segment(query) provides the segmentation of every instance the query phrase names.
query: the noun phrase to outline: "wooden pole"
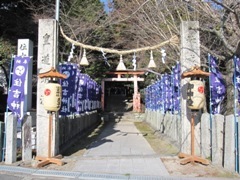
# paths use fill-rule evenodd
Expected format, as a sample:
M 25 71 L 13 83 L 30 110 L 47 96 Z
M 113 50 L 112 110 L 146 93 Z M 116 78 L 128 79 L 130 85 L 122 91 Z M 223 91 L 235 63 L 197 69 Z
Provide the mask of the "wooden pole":
M 138 78 L 136 74 L 134 74 L 134 95 L 137 95 L 138 93 L 138 82 L 137 78 Z
M 50 159 L 51 155 L 51 151 L 52 139 L 52 112 L 50 112 L 49 117 L 49 132 L 48 147 L 48 156 Z
M 192 112 L 191 123 L 191 154 L 193 157 L 195 153 L 194 144 L 194 116 Z
M 42 162 L 38 163 L 36 167 L 42 167 L 48 164 L 52 163 L 62 166 L 64 164 L 60 159 L 63 157 L 60 155 L 58 155 L 54 157 L 51 156 L 52 152 L 51 154 L 52 149 L 51 151 L 52 147 L 51 149 L 52 143 L 52 128 L 53 120 L 53 116 L 52 112 L 50 112 L 49 117 L 49 130 L 48 139 L 49 137 L 48 142 L 48 155 L 49 156 L 45 157 L 36 156 L 36 160 L 38 160 Z
M 196 156 L 195 157 L 195 152 L 194 145 L 195 145 L 194 141 L 195 135 L 194 130 L 195 126 L 194 119 L 194 115 L 192 111 L 191 124 L 191 155 L 183 153 L 179 153 L 178 156 L 179 158 L 183 158 L 180 162 L 180 164 L 184 165 L 188 163 L 194 163 L 196 162 L 201 163 L 205 165 L 209 165 L 209 161 L 203 158 Z

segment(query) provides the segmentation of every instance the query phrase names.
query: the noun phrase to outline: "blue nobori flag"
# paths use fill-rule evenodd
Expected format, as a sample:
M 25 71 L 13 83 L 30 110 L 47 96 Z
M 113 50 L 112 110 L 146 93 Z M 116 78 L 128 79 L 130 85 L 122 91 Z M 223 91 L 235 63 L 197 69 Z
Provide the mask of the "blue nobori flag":
M 80 78 L 79 82 L 78 97 L 77 96 L 78 109 L 78 113 L 80 114 L 85 112 L 87 107 L 86 108 L 86 103 L 85 103 L 87 96 L 87 86 L 88 76 L 85 74 L 80 73 L 79 76 L 79 80 Z
M 59 69 L 61 73 L 66 75 L 68 77 L 65 79 L 61 80 L 62 92 L 62 101 L 60 110 L 59 114 L 64 116 L 69 115 L 70 115 L 76 112 L 75 104 L 75 100 L 76 92 L 75 86 L 77 67 L 73 64 L 63 64 L 59 66 Z
M 162 92 L 161 86 L 161 82 L 159 79 L 156 84 L 157 84 L 157 98 L 156 96 L 157 104 L 157 110 L 162 110 L 162 94 L 161 96 Z
M 148 109 L 152 110 L 151 109 L 151 86 L 149 86 L 148 89 L 148 102 L 147 100 L 148 104 Z
M 172 69 L 174 77 L 173 81 L 173 85 L 176 87 L 180 87 L 180 80 L 181 74 L 180 76 L 181 71 L 180 64 L 178 63 L 173 67 L 173 71 Z
M 233 81 L 234 79 L 235 89 L 237 90 L 238 94 L 238 103 L 240 103 L 240 58 L 235 56 L 234 59 L 234 74 L 233 79 L 234 77 Z M 238 116 L 240 113 L 240 112 L 238 112 Z
M 161 109 L 160 109 L 163 114 L 165 111 L 165 87 L 164 83 L 165 85 L 164 80 L 164 75 L 162 75 L 162 77 L 160 81 L 160 85 L 161 93 L 160 92 L 161 100 Z
M 24 88 L 26 77 L 27 72 L 28 68 L 28 64 L 30 61 L 30 57 L 26 57 L 16 56 L 14 59 L 14 66 L 12 78 L 12 85 L 8 94 L 8 97 L 7 101 L 8 107 L 13 113 L 17 115 L 18 119 L 18 120 L 22 120 L 24 114 L 23 109 L 24 101 L 25 97 L 24 92 Z
M 212 111 L 211 113 L 214 114 L 218 114 L 222 113 L 220 111 L 221 104 L 225 97 L 226 93 L 226 87 L 222 74 L 221 74 L 217 65 L 217 59 L 214 57 L 210 55 L 209 54 L 210 68 L 210 86 L 211 100 L 210 104 Z
M 154 97 L 152 84 L 149 88 L 149 98 L 150 102 L 149 100 L 149 106 L 150 110 L 153 110 L 153 99 Z
M 157 93 L 156 88 L 156 84 L 153 84 L 152 87 L 152 96 L 153 94 L 152 101 L 152 109 L 155 110 L 156 110 L 156 97 Z
M 177 62 L 176 66 L 173 67 L 173 109 L 174 107 L 173 111 L 179 111 L 180 109 L 180 72 L 181 74 L 180 64 L 178 63 Z
M 150 107 L 149 102 L 150 104 L 150 89 L 148 86 L 145 90 L 145 105 L 146 109 L 149 109 Z
M 162 80 L 163 84 L 162 88 L 163 92 L 164 110 L 165 112 L 167 111 L 171 111 L 172 109 L 172 90 L 171 79 L 171 75 L 169 74 L 165 74 L 164 76 L 163 74 Z

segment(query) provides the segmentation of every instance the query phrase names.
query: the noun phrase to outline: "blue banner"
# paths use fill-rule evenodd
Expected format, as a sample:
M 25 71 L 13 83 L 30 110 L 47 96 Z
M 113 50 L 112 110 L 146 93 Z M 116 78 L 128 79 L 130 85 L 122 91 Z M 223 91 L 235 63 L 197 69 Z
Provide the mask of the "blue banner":
M 155 110 L 160 110 L 163 114 L 167 111 L 173 112 L 178 111 L 179 113 L 180 109 L 180 64 L 178 63 L 173 67 L 172 72 L 171 74 L 166 74 L 162 75 L 161 79 L 157 81 L 153 84 L 145 88 L 145 105 L 146 109 Z
M 13 113 L 17 115 L 19 121 L 20 120 L 21 121 L 24 115 L 23 108 L 25 96 L 24 95 L 24 88 L 26 77 L 26 76 L 28 69 L 28 64 L 30 61 L 30 57 L 26 57 L 16 56 L 14 59 L 14 65 L 12 79 L 12 84 L 8 94 L 8 98 L 7 101 L 8 107 Z
M 237 100 L 239 104 L 240 102 L 240 61 L 239 57 L 236 57 L 235 55 L 234 60 L 234 74 L 233 79 L 234 85 L 238 95 Z M 239 114 L 237 115 L 240 115 L 240 111 L 236 112 Z
M 181 83 L 180 78 L 181 76 L 180 75 L 181 71 L 179 62 L 178 64 L 177 62 L 176 66 L 173 67 L 173 111 L 180 111 L 180 86 L 181 88 L 180 81 Z
M 165 74 L 165 76 L 164 74 L 162 78 L 163 80 L 163 95 L 164 107 L 164 111 L 168 111 L 171 110 L 172 106 L 172 92 L 171 79 L 171 75 L 167 74 Z
M 69 115 L 76 111 L 75 108 L 75 87 L 76 75 L 77 67 L 72 64 L 63 64 L 59 66 L 59 70 L 61 73 L 66 75 L 68 77 L 65 79 L 61 80 L 62 92 L 62 101 L 60 110 L 59 114 L 65 116 L 65 115 Z
M 66 64 L 62 64 L 59 68 L 61 73 L 66 74 L 67 78 L 63 80 L 61 80 L 62 90 L 62 105 L 60 111 L 60 115 L 66 116 L 68 115 L 86 113 L 84 112 L 95 110 L 102 107 L 100 106 L 101 96 L 101 89 L 99 85 L 86 74 L 81 73 L 76 64 L 70 63 L 72 64 L 68 63 Z
M 210 113 L 215 114 L 220 114 L 221 108 L 221 104 L 225 97 L 226 93 L 226 86 L 222 75 L 220 71 L 219 70 L 217 63 L 217 59 L 214 57 L 210 55 L 209 57 L 210 65 L 210 86 L 211 100 L 210 104 L 212 112 Z

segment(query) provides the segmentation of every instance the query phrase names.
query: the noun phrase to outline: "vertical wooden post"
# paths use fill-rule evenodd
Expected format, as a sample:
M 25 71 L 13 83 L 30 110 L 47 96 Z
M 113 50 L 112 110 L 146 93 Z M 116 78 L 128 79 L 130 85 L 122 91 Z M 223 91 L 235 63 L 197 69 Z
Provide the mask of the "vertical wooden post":
M 191 154 L 193 157 L 195 153 L 194 144 L 194 116 L 192 113 L 191 122 Z
M 51 153 L 52 139 L 52 118 L 53 120 L 52 116 L 52 112 L 50 112 L 49 115 L 49 132 L 48 147 L 48 157 L 50 158 L 51 157 Z
M 134 78 L 134 87 L 133 102 L 133 111 L 136 112 L 137 110 L 137 105 L 136 107 L 137 103 L 137 95 L 138 91 L 137 80 L 137 75 L 134 74 L 133 76 Z
M 183 158 L 180 162 L 180 164 L 184 165 L 188 163 L 193 163 L 197 162 L 201 163 L 205 165 L 209 165 L 209 161 L 203 158 L 196 156 L 195 155 L 194 142 L 195 144 L 194 140 L 195 136 L 194 138 L 194 127 L 195 129 L 194 116 L 192 111 L 191 122 L 191 155 L 183 153 L 179 153 L 178 156 L 179 158 Z
M 135 96 L 138 92 L 138 85 L 137 76 L 138 75 L 134 74 L 134 94 Z

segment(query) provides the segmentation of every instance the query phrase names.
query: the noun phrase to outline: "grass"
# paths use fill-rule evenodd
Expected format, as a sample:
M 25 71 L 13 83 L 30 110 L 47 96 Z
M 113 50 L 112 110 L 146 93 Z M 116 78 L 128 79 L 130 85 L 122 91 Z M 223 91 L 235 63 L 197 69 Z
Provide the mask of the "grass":
M 171 156 L 176 155 L 179 153 L 179 149 L 165 136 L 161 134 L 157 131 L 155 131 L 145 122 L 135 122 L 135 125 L 139 131 L 143 134 L 145 138 L 156 153 L 163 156 Z

